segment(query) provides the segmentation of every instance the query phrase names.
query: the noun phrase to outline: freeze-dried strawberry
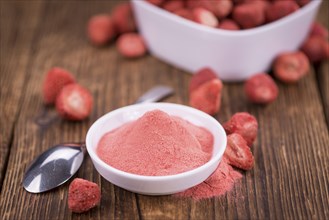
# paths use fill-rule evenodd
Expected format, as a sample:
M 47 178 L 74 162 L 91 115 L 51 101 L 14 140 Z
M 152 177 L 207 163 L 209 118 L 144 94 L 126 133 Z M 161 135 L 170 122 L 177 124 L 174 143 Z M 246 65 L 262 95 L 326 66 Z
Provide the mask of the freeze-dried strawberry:
M 221 21 L 218 26 L 219 29 L 230 30 L 240 30 L 240 27 L 239 26 L 234 20 L 230 19 L 225 19 Z
M 260 73 L 255 75 L 250 78 L 245 82 L 244 87 L 245 93 L 249 101 L 260 104 L 268 104 L 274 101 L 278 96 L 279 91 L 277 86 L 273 79 L 267 74 L 265 73 Z
M 206 82 L 217 78 L 216 74 L 212 69 L 208 68 L 203 68 L 194 74 L 189 82 L 189 93 L 190 93 L 198 87 Z
M 205 82 L 190 93 L 190 106 L 191 106 L 211 115 L 214 115 L 219 111 L 221 103 L 221 93 L 223 85 L 221 81 L 218 79 L 212 79 L 212 80 Z
M 176 10 L 184 8 L 184 1 L 182 0 L 168 0 L 166 1 L 165 1 L 162 7 L 164 7 L 162 8 L 168 11 L 171 12 L 177 11 Z
M 252 28 L 260 25 L 264 23 L 265 21 L 265 13 L 267 6 L 268 8 L 268 3 L 263 1 L 256 1 L 254 2 L 250 2 L 238 5 L 233 9 L 233 18 L 241 27 L 246 29 L 248 28 Z
M 135 22 L 133 13 L 131 5 L 128 1 L 127 3 L 122 3 L 117 5 L 114 9 L 112 13 L 112 15 L 113 21 L 117 30 L 120 34 L 130 32 L 136 31 L 137 27 Z
M 128 58 L 134 58 L 142 56 L 146 53 L 146 47 L 143 39 L 139 34 L 135 33 L 128 33 L 121 35 L 117 41 L 116 45 L 118 50 L 120 54 Z
M 148 2 L 154 5 L 159 6 L 164 2 L 166 1 L 164 0 L 145 0 Z
M 110 16 L 105 14 L 100 14 L 102 15 L 96 15 L 90 18 L 89 23 L 88 21 L 87 34 L 89 39 L 92 44 L 99 46 L 106 44 L 116 36 L 116 32 L 113 20 Z
M 298 81 L 308 73 L 310 69 L 310 65 L 309 61 L 307 57 L 303 52 L 298 51 L 296 52 L 292 52 L 284 53 L 279 55 L 274 62 L 273 69 L 274 71 L 274 75 L 280 80 L 287 83 L 293 83 Z
M 71 84 L 64 87 L 59 94 L 56 100 L 56 109 L 60 116 L 61 116 L 66 119 L 71 120 L 77 121 L 78 120 L 82 120 L 86 118 L 90 115 L 92 109 L 93 99 L 93 98 L 91 94 L 88 90 L 81 86 L 77 84 Z
M 224 156 L 227 160 L 228 164 L 244 170 L 250 170 L 254 165 L 254 158 L 251 151 L 246 142 L 242 136 L 236 133 L 234 133 L 227 136 L 227 146 L 225 151 Z
M 187 9 L 183 8 L 180 9 L 176 10 L 173 12 L 173 13 L 177 15 L 186 19 L 194 21 L 193 20 L 193 15 L 191 11 Z
M 329 33 L 327 28 L 321 24 L 317 22 L 314 22 L 312 25 L 311 29 L 310 30 L 310 36 L 320 36 L 326 39 L 329 37 Z
M 201 8 L 194 8 L 192 11 L 194 19 L 195 22 L 211 27 L 217 27 L 218 25 L 218 21 L 214 14 L 208 10 L 200 7 Z
M 299 8 L 298 4 L 294 1 L 276 1 L 270 5 L 266 10 L 266 18 L 268 22 L 271 22 L 277 20 L 290 14 L 294 12 L 299 9 Z
M 229 121 L 224 124 L 224 128 L 227 134 L 237 133 L 241 135 L 246 141 L 249 147 L 250 146 L 251 146 L 255 140 L 257 136 L 258 128 L 258 123 L 255 117 L 250 114 L 246 112 L 238 112 L 240 113 L 235 113 L 230 119 Z
M 325 60 L 329 58 L 329 43 L 323 37 L 319 36 L 310 36 L 310 37 L 306 39 L 301 48 L 301 49 L 307 56 L 311 62 L 319 62 Z
M 70 184 L 69 188 L 68 197 L 68 205 L 69 209 L 73 212 L 80 213 L 85 212 L 96 206 L 100 203 L 101 196 L 101 192 L 99 186 L 95 183 L 79 178 L 75 178 Z
M 233 6 L 233 4 L 232 0 L 203 0 L 199 1 L 193 0 L 187 0 L 186 3 L 187 7 L 192 9 L 201 7 L 210 11 L 217 17 L 220 19 L 221 19 L 229 15 L 232 10 Z
M 58 67 L 54 67 L 47 72 L 45 79 L 43 83 L 43 100 L 45 104 L 54 104 L 56 100 L 56 98 L 64 86 L 75 82 L 75 79 L 72 74 L 68 71 Z

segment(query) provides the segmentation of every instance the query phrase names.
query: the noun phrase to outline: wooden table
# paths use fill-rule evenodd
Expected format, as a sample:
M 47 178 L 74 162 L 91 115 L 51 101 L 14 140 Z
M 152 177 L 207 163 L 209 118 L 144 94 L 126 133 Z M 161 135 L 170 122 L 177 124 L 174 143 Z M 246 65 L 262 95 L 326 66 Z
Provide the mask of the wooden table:
M 42 194 L 29 194 L 22 188 L 22 180 L 24 171 L 33 158 L 55 143 L 83 141 L 90 125 L 100 116 L 114 109 L 133 103 L 139 95 L 156 84 L 163 84 L 171 86 L 175 89 L 175 95 L 165 101 L 188 105 L 188 81 L 192 76 L 149 55 L 140 59 L 126 60 L 119 56 L 114 45 L 103 48 L 92 47 L 86 40 L 85 27 L 89 17 L 94 14 L 108 11 L 118 2 L 112 1 L 3 1 L 1 3 L 1 79 L 0 90 L 1 94 L 0 135 L 0 186 L 1 190 L 0 209 L 0 219 L 187 219 L 329 219 L 329 137 L 328 133 L 329 117 L 329 63 L 325 62 L 311 69 L 311 73 L 297 84 L 288 86 L 279 82 L 280 96 L 274 103 L 265 107 L 249 104 L 244 96 L 242 84 L 225 84 L 223 94 L 221 112 L 215 118 L 224 123 L 232 114 L 241 111 L 248 111 L 257 117 L 260 127 L 257 141 L 252 148 L 255 158 L 255 167 L 250 171 L 244 172 L 242 180 L 235 184 L 234 189 L 224 196 L 200 201 L 163 196 L 155 197 L 139 195 L 122 189 L 113 185 L 102 178 L 93 167 L 91 160 L 87 157 L 76 176 L 93 181 L 101 186 L 102 194 L 101 205 L 91 211 L 80 215 L 71 213 L 67 208 L 68 183 L 58 189 Z M 45 72 L 53 66 L 60 66 L 68 69 L 74 73 L 80 83 L 90 89 L 95 99 L 93 112 L 88 120 L 76 123 L 60 120 L 53 108 L 45 107 L 42 102 L 41 87 Z M 328 1 L 324 0 L 318 19 L 328 27 Z

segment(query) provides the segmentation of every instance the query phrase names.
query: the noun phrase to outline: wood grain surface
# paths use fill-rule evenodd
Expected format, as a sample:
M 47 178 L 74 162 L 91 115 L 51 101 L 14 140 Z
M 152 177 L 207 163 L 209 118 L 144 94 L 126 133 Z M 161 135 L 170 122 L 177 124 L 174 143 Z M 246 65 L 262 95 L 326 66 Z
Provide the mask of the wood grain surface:
M 243 92 L 243 83 L 225 83 L 223 92 L 221 112 L 215 117 L 219 122 L 224 122 L 233 114 L 240 111 L 248 111 L 258 119 L 260 128 L 257 140 L 252 149 L 255 159 L 255 166 L 251 171 L 243 172 L 243 178 L 236 183 L 232 191 L 221 197 L 196 201 L 169 196 L 146 196 L 132 193 L 113 185 L 102 178 L 94 168 L 90 158 L 86 156 L 85 161 L 76 176 L 93 181 L 101 186 L 102 194 L 101 204 L 96 208 L 83 214 L 73 214 L 67 208 L 68 183 L 50 192 L 42 194 L 30 194 L 23 189 L 22 180 L 25 170 L 31 161 L 39 154 L 56 143 L 83 141 L 89 127 L 97 118 L 114 109 L 133 103 L 143 92 L 157 84 L 169 85 L 175 89 L 175 95 L 165 100 L 173 103 L 188 104 L 188 82 L 191 75 L 148 55 L 142 58 L 130 60 L 124 59 L 118 54 L 113 44 L 103 48 L 92 47 L 87 41 L 85 33 L 86 23 L 91 15 L 110 11 L 119 1 L 1 1 L 0 28 L 0 66 L 1 70 L 0 95 L 0 185 L 1 189 L 0 204 L 0 219 L 26 220 L 45 219 L 222 219 L 329 219 L 329 70 L 329 65 L 327 61 L 312 68 L 311 73 L 297 84 L 288 86 L 278 82 L 280 91 L 279 98 L 269 106 L 259 106 L 248 103 Z M 60 119 L 53 108 L 43 106 L 41 94 L 41 86 L 44 75 L 52 66 L 60 66 L 73 72 L 80 84 L 91 90 L 95 100 L 93 112 L 88 120 L 81 122 L 70 122 Z M 324 0 L 317 19 L 328 27 L 329 1 Z

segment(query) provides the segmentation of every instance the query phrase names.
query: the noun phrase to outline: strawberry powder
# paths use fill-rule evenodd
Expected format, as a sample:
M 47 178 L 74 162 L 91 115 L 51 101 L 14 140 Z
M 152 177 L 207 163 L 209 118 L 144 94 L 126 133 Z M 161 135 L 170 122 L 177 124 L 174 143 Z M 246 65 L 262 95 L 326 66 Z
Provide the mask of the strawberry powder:
M 171 175 L 188 171 L 198 167 L 210 160 L 213 148 L 213 136 L 207 129 L 195 125 L 179 117 L 171 116 L 166 113 L 159 110 L 154 110 L 146 113 L 140 118 L 134 121 L 127 123 L 116 129 L 107 133 L 103 136 L 98 144 L 97 151 L 98 156 L 105 162 L 113 167 L 123 171 L 140 175 L 152 176 Z M 214 173 L 206 180 L 200 184 L 176 195 L 180 197 L 191 197 L 196 200 L 206 198 L 222 195 L 231 190 L 235 182 L 243 176 L 236 171 L 223 159 Z
M 140 175 L 151 176 L 159 176 L 176 174 L 188 171 L 196 168 L 204 164 L 210 160 L 213 147 L 213 136 L 209 131 L 201 127 L 193 125 L 187 121 L 180 118 L 171 116 L 166 113 L 159 110 L 154 110 L 146 113 L 140 118 L 135 121 L 127 123 L 116 129 L 105 134 L 101 139 L 97 148 L 97 154 L 102 160 L 113 167 L 123 171 Z

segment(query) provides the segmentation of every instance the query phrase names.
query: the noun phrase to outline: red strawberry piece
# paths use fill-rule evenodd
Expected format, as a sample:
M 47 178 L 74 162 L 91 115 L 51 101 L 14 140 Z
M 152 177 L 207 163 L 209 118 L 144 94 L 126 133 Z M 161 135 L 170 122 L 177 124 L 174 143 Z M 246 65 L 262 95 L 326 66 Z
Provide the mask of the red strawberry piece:
M 329 37 L 329 33 L 327 28 L 321 24 L 317 22 L 314 22 L 312 25 L 310 32 L 310 36 L 320 36 L 326 39 Z
M 173 12 L 173 13 L 177 15 L 186 19 L 194 21 L 193 20 L 193 15 L 191 11 L 187 9 L 183 8 L 180 9 L 176 10 Z
M 96 206 L 100 203 L 101 196 L 101 192 L 99 186 L 95 183 L 79 178 L 75 178 L 70 184 L 69 188 L 68 197 L 68 206 L 71 211 L 76 213 L 80 213 L 85 212 Z
M 302 52 L 298 51 L 299 52 L 293 52 L 280 54 L 276 59 L 274 62 L 273 71 L 274 69 L 274 74 L 277 78 L 283 82 L 289 83 L 293 83 L 298 81 L 308 73 L 309 73 L 310 68 L 310 64 L 308 59 L 306 55 Z
M 211 115 L 214 115 L 219 111 L 221 102 L 221 93 L 223 85 L 221 81 L 218 79 L 212 79 L 212 80 L 205 82 L 190 93 L 190 106 L 191 106 L 202 111 Z
M 147 52 L 146 47 L 143 39 L 139 34 L 135 33 L 127 33 L 122 35 L 121 35 L 117 41 L 116 45 L 119 52 L 119 53 L 125 57 L 130 58 L 134 58 L 142 56 Z
M 56 103 L 56 107 L 57 111 L 63 118 L 76 121 L 85 119 L 86 118 L 90 115 L 92 109 L 93 99 L 93 98 L 90 92 L 86 89 L 78 84 L 72 84 L 65 86 L 61 91 L 57 98 Z
M 190 93 L 198 87 L 208 81 L 213 80 L 211 79 L 216 79 L 217 77 L 216 73 L 211 69 L 209 68 L 204 68 L 200 70 L 193 75 L 189 83 L 189 93 Z
M 165 2 L 164 3 L 162 7 L 164 7 L 162 8 L 170 12 L 173 12 L 179 9 L 185 8 L 184 7 L 184 1 L 182 0 L 168 0 Z
M 329 44 L 323 37 L 319 36 L 310 36 L 303 44 L 301 48 L 301 49 L 307 56 L 311 62 L 319 62 L 325 60 L 329 58 Z
M 88 21 L 87 34 L 89 39 L 92 44 L 99 46 L 106 44 L 116 36 L 116 32 L 113 20 L 110 16 L 105 14 L 100 14 L 102 15 L 96 15 L 90 18 L 89 23 Z
M 227 136 L 227 146 L 225 151 L 224 156 L 227 160 L 228 164 L 244 170 L 250 170 L 254 165 L 254 158 L 251 151 L 246 142 L 242 136 L 236 133 L 234 133 Z
M 277 20 L 290 14 L 298 10 L 299 8 L 298 4 L 294 1 L 276 1 L 270 5 L 266 10 L 266 17 L 268 22 L 271 22 Z
M 192 10 L 193 15 L 194 19 L 195 22 L 211 27 L 217 27 L 218 25 L 218 21 L 215 15 L 210 11 L 206 9 L 200 7 Z
M 258 123 L 255 117 L 250 114 L 246 112 L 240 112 L 233 115 L 228 122 L 226 122 L 223 126 L 227 134 L 230 134 L 235 133 L 239 134 L 244 138 L 248 145 L 250 147 L 255 140 L 257 136 L 258 128 Z
M 64 86 L 75 82 L 75 79 L 72 74 L 68 71 L 58 67 L 54 67 L 47 72 L 45 79 L 43 83 L 43 100 L 45 104 L 54 104 L 56 100 L 56 98 Z
M 222 20 L 218 26 L 219 29 L 230 30 L 240 30 L 240 28 L 238 24 L 233 20 L 229 19 L 226 19 Z
M 235 7 L 233 11 L 233 18 L 241 27 L 246 29 L 256 27 L 264 23 L 265 21 L 265 13 L 267 6 L 268 8 L 268 4 L 267 2 L 259 1 L 252 1 L 254 2 L 250 2 L 242 4 L 241 4 Z
M 250 78 L 245 82 L 244 87 L 245 93 L 249 101 L 254 103 L 261 104 L 268 104 L 274 101 L 275 101 L 278 96 L 279 91 L 277 86 L 274 81 L 268 74 L 264 73 L 260 73 L 255 75 Z
M 159 6 L 164 2 L 166 1 L 164 0 L 145 0 L 148 2 L 154 5 Z
M 200 1 L 192 0 L 187 0 L 186 2 L 187 8 L 188 8 L 192 9 L 201 7 L 210 11 L 217 17 L 220 19 L 221 19 L 229 15 L 233 8 L 233 4 L 232 0 L 204 0 Z
M 127 3 L 122 3 L 116 6 L 113 11 L 112 13 L 112 17 L 116 28 L 119 34 L 136 31 L 137 27 L 135 22 L 133 13 L 131 5 L 128 1 Z

